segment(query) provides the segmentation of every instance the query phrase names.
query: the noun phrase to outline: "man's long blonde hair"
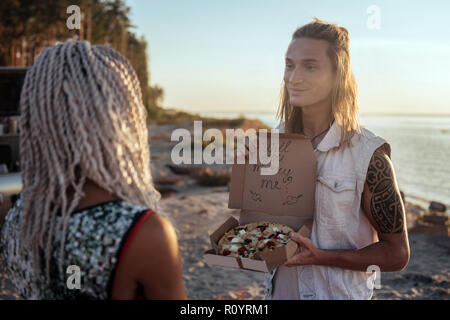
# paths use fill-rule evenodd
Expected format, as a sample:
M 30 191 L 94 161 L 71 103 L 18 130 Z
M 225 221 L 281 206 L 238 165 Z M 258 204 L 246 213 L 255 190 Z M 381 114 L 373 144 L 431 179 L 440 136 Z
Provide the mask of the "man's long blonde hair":
M 84 195 L 82 190 L 87 178 L 118 198 L 158 210 L 157 204 L 161 196 L 152 183 L 146 114 L 142 99 L 140 84 L 135 72 L 129 62 L 119 53 L 107 46 L 92 46 L 86 41 L 67 40 L 52 47 L 44 49 L 26 75 L 20 99 L 20 153 L 23 188 L 21 195 L 23 210 L 21 214 L 20 255 L 25 256 L 32 253 L 34 270 L 40 273 L 39 250 L 44 251 L 46 259 L 46 277 L 49 278 L 49 265 L 53 242 L 62 232 L 59 265 L 61 272 L 65 236 L 70 216 Z M 55 224 L 57 214 L 62 216 Z
M 348 32 L 345 28 L 319 20 L 316 17 L 312 22 L 297 29 L 293 34 L 292 39 L 296 39 L 305 37 L 315 39 L 325 40 L 329 42 L 329 46 L 327 53 L 333 64 L 336 76 L 335 84 L 332 90 L 332 112 L 337 125 L 343 129 L 340 144 L 350 144 L 351 139 L 355 132 L 360 132 L 359 116 L 357 96 L 357 85 L 352 72 L 350 63 L 349 40 Z M 289 94 L 285 85 L 283 84 L 280 97 L 280 103 L 277 112 L 277 118 L 283 122 L 286 133 L 303 133 L 302 110 L 300 107 L 295 107 L 290 104 Z

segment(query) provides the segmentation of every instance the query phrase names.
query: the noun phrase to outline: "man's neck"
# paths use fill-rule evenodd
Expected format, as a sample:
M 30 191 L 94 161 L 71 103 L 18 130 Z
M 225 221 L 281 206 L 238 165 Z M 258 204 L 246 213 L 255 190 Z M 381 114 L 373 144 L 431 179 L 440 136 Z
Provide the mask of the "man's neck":
M 328 128 L 333 120 L 333 116 L 331 108 L 331 99 L 327 99 L 317 104 L 305 107 L 302 108 L 303 133 L 309 137 L 313 137 L 319 134 Z

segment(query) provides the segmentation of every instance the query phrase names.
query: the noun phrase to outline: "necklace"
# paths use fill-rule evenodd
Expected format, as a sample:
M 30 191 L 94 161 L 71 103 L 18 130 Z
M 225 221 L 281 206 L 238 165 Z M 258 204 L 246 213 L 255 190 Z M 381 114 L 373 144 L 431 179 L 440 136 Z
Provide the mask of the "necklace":
M 313 140 L 327 131 L 328 131 L 331 126 L 331 125 L 330 123 L 329 127 L 317 135 L 312 138 L 311 138 L 307 136 L 311 141 L 312 142 Z

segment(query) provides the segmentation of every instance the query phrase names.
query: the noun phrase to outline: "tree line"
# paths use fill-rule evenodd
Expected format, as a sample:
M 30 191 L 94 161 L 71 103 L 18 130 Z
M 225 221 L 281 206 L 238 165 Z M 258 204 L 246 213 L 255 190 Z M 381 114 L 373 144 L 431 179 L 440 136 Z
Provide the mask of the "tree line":
M 0 0 L 0 66 L 28 66 L 33 64 L 37 56 L 43 47 L 54 45 L 58 41 L 63 41 L 68 38 L 75 38 L 81 40 L 87 40 L 93 44 L 107 44 L 127 57 L 134 68 L 140 80 L 144 102 L 150 118 L 155 118 L 160 111 L 159 103 L 163 100 L 163 89 L 158 86 L 150 86 L 150 74 L 148 69 L 147 50 L 148 44 L 143 36 L 139 37 L 130 29 L 134 27 L 131 23 L 129 16 L 130 8 L 125 5 L 125 0 L 60 0 L 56 1 L 46 0 Z M 77 5 L 81 12 L 81 21 L 79 29 L 69 30 L 66 24 L 69 14 L 66 9 L 72 5 Z

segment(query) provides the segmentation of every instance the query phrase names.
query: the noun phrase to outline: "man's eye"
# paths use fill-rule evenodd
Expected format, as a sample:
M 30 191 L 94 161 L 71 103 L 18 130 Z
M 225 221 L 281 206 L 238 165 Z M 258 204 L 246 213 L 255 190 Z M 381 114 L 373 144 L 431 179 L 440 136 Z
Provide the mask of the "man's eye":
M 310 70 L 315 69 L 315 66 L 313 65 L 307 65 L 307 69 Z
M 290 69 L 291 68 L 294 66 L 291 64 L 286 64 L 286 68 Z

